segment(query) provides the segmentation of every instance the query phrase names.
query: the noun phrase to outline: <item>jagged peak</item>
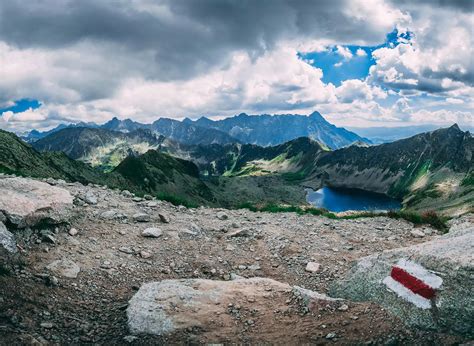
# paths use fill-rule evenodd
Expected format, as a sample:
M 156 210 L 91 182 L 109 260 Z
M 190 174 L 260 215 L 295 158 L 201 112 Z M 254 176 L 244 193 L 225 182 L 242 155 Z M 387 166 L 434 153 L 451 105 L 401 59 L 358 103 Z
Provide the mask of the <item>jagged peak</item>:
M 455 123 L 453 125 L 449 127 L 449 129 L 453 129 L 454 130 L 461 131 L 462 133 L 462 131 L 458 125 L 459 124 Z
M 325 120 L 321 114 L 317 111 L 312 112 L 309 116 L 309 118 L 316 119 Z

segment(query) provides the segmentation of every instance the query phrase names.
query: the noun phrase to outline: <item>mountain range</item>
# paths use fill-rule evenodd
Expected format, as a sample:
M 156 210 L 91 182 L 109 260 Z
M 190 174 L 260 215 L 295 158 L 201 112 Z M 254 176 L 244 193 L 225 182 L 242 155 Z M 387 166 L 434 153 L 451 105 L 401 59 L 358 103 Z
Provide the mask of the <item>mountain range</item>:
M 190 145 L 225 144 L 235 143 L 252 144 L 263 146 L 278 145 L 299 137 L 307 137 L 317 141 L 331 149 L 336 149 L 350 145 L 355 142 L 371 143 L 371 141 L 345 129 L 336 127 L 328 122 L 317 111 L 308 116 L 300 115 L 248 115 L 244 113 L 237 116 L 215 121 L 203 117 L 195 121 L 188 119 L 181 121 L 165 118 L 161 118 L 150 124 L 142 124 L 129 119 L 121 120 L 114 118 L 102 125 L 91 123 L 83 123 L 67 125 L 62 124 L 54 129 L 44 132 L 32 131 L 23 138 L 31 143 L 69 127 L 79 127 L 96 128 L 127 133 L 146 128 L 156 134 L 164 136 L 171 140 Z
M 149 129 L 135 128 L 128 132 L 86 127 L 63 128 L 33 143 L 34 148 L 10 133 L 2 132 L 0 151 L 0 168 L 2 172 L 43 177 L 54 177 L 74 181 L 89 182 L 129 190 L 141 194 L 159 195 L 165 198 L 176 198 L 198 204 L 234 207 L 242 203 L 277 203 L 300 204 L 305 202 L 304 187 L 317 189 L 323 186 L 355 188 L 382 193 L 401 200 L 405 208 L 416 210 L 435 209 L 446 214 L 462 213 L 472 209 L 474 202 L 474 183 L 472 159 L 474 148 L 474 140 L 470 132 L 463 132 L 456 124 L 450 127 L 416 135 L 409 138 L 385 144 L 368 146 L 365 142 L 358 141 L 344 148 L 332 150 L 320 142 L 307 137 L 301 137 L 273 146 L 261 146 L 253 144 L 229 143 L 184 144 L 157 134 Z M 113 129 L 121 128 L 122 122 L 115 122 Z

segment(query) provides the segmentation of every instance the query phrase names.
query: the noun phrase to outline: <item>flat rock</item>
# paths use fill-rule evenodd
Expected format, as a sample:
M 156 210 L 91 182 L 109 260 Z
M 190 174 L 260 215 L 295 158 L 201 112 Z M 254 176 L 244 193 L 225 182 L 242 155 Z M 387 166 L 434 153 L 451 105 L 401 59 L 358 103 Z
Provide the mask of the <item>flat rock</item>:
M 149 222 L 151 218 L 149 217 L 151 216 L 145 213 L 137 213 L 132 216 L 132 217 L 135 222 Z
M 77 278 L 78 274 L 80 271 L 80 267 L 74 261 L 67 259 L 63 259 L 65 260 L 56 260 L 46 266 L 46 270 L 47 269 L 59 276 L 65 277 L 68 278 Z
M 162 236 L 163 232 L 161 229 L 154 227 L 149 227 L 151 228 L 147 228 L 140 234 L 144 237 L 146 237 L 157 238 Z
M 67 221 L 70 216 L 70 210 L 73 204 L 73 198 L 67 190 L 58 187 L 52 186 L 46 183 L 30 179 L 22 178 L 5 178 L 0 180 L 0 210 L 12 224 L 19 228 L 23 228 L 29 226 L 33 226 L 45 220 L 51 223 L 59 223 Z
M 344 279 L 331 287 L 331 296 L 337 296 L 358 301 L 373 301 L 384 307 L 390 312 L 398 316 L 409 325 L 428 329 L 445 330 L 451 332 L 470 336 L 474 335 L 473 319 L 474 315 L 474 302 L 472 292 L 474 285 L 474 225 L 470 224 L 461 229 L 451 232 L 446 235 L 430 241 L 412 246 L 390 250 L 360 259 Z
M 227 237 L 231 238 L 236 237 L 247 237 L 251 236 L 251 233 L 249 229 L 247 228 L 243 228 L 245 229 L 239 229 L 228 233 L 227 236 Z
M 129 329 L 132 334 L 142 334 L 165 335 L 196 328 L 204 333 L 218 333 L 222 330 L 236 329 L 235 321 L 229 314 L 228 310 L 237 305 L 240 311 L 253 310 L 259 312 L 256 318 L 269 314 L 273 315 L 275 309 L 287 307 L 286 301 L 294 290 L 290 285 L 265 278 L 252 278 L 250 279 L 238 279 L 230 281 L 219 281 L 200 279 L 166 280 L 144 284 L 129 302 L 127 310 L 128 324 Z M 280 326 L 277 318 L 273 323 L 260 328 L 266 328 L 270 330 L 258 330 L 263 333 L 269 332 Z M 216 320 L 220 322 L 216 330 Z M 218 334 L 209 338 L 219 338 Z M 328 303 L 324 300 L 323 307 Z

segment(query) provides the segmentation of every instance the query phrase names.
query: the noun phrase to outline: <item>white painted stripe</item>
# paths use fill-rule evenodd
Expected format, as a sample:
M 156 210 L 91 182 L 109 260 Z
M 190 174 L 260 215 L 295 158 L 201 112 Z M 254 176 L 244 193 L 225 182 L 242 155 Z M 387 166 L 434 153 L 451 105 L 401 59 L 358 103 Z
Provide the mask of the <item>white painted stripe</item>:
M 418 307 L 424 309 L 431 309 L 431 301 L 421 296 L 414 293 L 403 285 L 392 278 L 392 277 L 388 276 L 382 281 L 390 290 L 394 292 L 400 297 L 412 303 Z
M 426 284 L 435 289 L 437 289 L 441 286 L 443 282 L 442 278 L 438 276 L 426 269 L 420 265 L 412 261 L 404 259 L 400 259 L 397 264 L 397 266 L 403 269 L 410 274 L 415 277 L 422 281 Z

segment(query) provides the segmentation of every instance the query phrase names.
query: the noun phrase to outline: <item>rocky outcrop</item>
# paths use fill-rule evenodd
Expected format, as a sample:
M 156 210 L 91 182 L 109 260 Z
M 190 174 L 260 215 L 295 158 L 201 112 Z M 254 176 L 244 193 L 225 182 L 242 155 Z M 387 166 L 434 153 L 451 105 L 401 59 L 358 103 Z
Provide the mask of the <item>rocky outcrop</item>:
M 339 301 L 305 289 L 265 278 L 252 278 L 250 279 L 239 279 L 232 281 L 221 281 L 200 279 L 168 280 L 144 284 L 130 301 L 127 311 L 129 330 L 135 334 L 169 335 L 177 332 L 192 329 L 198 329 L 204 331 L 216 331 L 216 320 L 220 320 L 218 330 L 225 332 L 236 327 L 232 314 L 238 314 L 246 309 L 257 311 L 259 315 L 271 313 L 281 307 L 287 307 L 291 297 L 304 304 L 306 308 L 317 311 L 319 307 L 334 304 L 341 305 Z M 255 320 L 249 320 L 245 322 L 250 325 L 254 324 Z M 275 324 L 271 328 L 278 328 Z
M 0 179 L 0 211 L 4 214 L 7 223 L 11 224 L 17 228 L 22 228 L 35 225 L 41 222 L 46 221 L 53 223 L 61 223 L 68 219 L 70 208 L 72 207 L 73 199 L 71 195 L 67 190 L 38 181 L 30 179 L 9 177 Z
M 17 252 L 17 247 L 14 235 L 11 232 L 10 233 L 2 222 L 0 222 L 0 244 L 8 253 L 12 254 Z
M 464 223 L 454 226 L 449 234 L 428 242 L 408 247 L 385 251 L 380 254 L 364 257 L 357 262 L 345 279 L 334 285 L 331 291 L 331 295 L 358 301 L 372 301 L 380 304 L 399 317 L 409 325 L 470 336 L 474 335 L 474 299 L 472 295 L 472 290 L 474 286 L 474 223 Z

